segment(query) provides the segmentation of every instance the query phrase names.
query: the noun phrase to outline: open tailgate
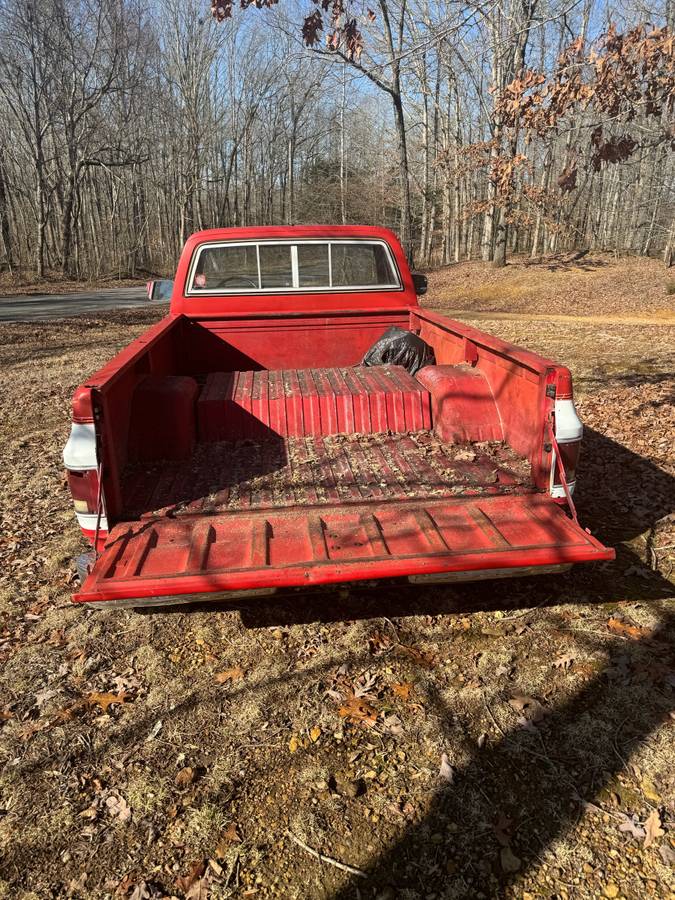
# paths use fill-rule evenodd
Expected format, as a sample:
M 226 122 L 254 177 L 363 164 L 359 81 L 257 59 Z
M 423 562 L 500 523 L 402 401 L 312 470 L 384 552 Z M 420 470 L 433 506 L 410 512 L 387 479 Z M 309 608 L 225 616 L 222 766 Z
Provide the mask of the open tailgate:
M 138 606 L 227 596 L 234 592 L 356 580 L 451 573 L 469 579 L 490 570 L 512 570 L 499 574 L 535 574 L 537 569 L 615 558 L 614 550 L 605 547 L 566 515 L 565 511 L 544 494 L 523 494 L 341 506 L 324 506 L 152 519 L 118 525 L 111 533 L 104 550 L 74 600 Z

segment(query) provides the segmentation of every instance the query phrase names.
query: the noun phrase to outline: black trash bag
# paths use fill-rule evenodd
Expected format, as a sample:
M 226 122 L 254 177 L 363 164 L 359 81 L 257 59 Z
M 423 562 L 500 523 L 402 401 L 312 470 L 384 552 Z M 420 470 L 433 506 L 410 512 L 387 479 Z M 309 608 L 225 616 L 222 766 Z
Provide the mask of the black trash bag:
M 361 365 L 366 366 L 398 365 L 404 367 L 411 375 L 415 375 L 422 367 L 436 363 L 433 348 L 415 334 L 397 327 L 391 327 L 382 336 L 368 351 L 363 358 Z

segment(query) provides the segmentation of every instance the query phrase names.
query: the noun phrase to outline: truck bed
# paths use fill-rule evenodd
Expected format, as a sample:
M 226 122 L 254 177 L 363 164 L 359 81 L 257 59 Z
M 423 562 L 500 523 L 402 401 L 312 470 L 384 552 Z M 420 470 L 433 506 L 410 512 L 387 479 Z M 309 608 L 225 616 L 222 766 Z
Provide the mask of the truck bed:
M 432 432 L 422 431 L 411 433 L 284 437 L 258 442 L 250 440 L 199 444 L 190 460 L 129 465 L 124 476 L 124 520 L 173 515 L 215 514 L 229 511 L 391 501 L 417 500 L 476 495 L 533 491 L 530 463 L 499 441 L 467 445 L 450 445 L 439 440 Z
M 385 309 L 295 311 L 280 315 L 266 310 L 200 318 L 179 316 L 164 320 L 134 342 L 83 386 L 74 401 L 74 451 L 96 433 L 104 453 L 100 460 L 106 508 L 99 535 L 95 510 L 82 518 L 100 554 L 75 601 L 136 606 L 245 595 L 290 587 L 392 577 L 456 580 L 560 570 L 574 563 L 614 557 L 551 496 L 553 448 L 547 441 L 559 397 L 570 397 L 569 372 L 552 362 L 419 308 L 393 307 Z M 407 327 L 434 348 L 436 363 L 414 376 L 393 366 L 364 369 L 358 364 L 367 348 L 392 325 Z

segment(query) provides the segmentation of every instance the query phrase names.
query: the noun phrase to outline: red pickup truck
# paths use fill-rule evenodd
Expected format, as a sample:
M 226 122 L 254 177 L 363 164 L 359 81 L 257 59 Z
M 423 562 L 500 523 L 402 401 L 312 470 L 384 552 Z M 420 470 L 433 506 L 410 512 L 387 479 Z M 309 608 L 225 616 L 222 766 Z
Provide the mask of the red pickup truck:
M 72 431 L 63 454 L 78 521 L 95 552 L 74 601 L 133 606 L 270 593 L 281 588 L 362 580 L 399 578 L 415 582 L 456 581 L 560 571 L 577 562 L 611 559 L 615 555 L 578 524 L 572 498 L 582 429 L 573 405 L 571 376 L 567 368 L 417 305 L 423 279 L 411 274 L 399 242 L 390 231 L 375 227 L 299 226 L 219 229 L 197 233 L 186 242 L 174 281 L 169 315 L 136 339 L 74 393 Z M 398 364 L 362 365 L 368 349 L 393 326 L 420 337 L 436 360 L 415 373 Z

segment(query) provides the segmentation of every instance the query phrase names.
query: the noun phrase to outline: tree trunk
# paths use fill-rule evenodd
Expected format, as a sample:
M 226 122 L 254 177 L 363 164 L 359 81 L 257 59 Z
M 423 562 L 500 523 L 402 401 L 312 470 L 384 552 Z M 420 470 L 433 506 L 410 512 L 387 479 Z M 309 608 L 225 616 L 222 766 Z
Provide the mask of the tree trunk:
M 38 168 L 36 179 L 37 238 L 35 252 L 35 265 L 37 278 L 40 279 L 44 277 L 45 269 L 44 263 L 45 255 L 45 236 L 47 223 L 46 219 L 45 198 L 45 186 L 41 168 L 43 164 L 42 158 L 37 163 L 36 168 Z
M 459 95 L 456 80 L 454 86 L 455 108 L 455 151 L 454 155 L 455 167 L 455 173 L 453 189 L 454 191 L 454 261 L 459 263 L 461 256 L 462 232 L 462 218 L 460 177 L 459 173 L 460 167 L 459 149 L 461 140 L 461 132 L 459 102 Z
M 448 265 L 451 260 L 451 254 L 450 250 L 451 246 L 451 193 L 450 176 L 446 168 L 444 172 L 443 199 L 443 231 L 442 254 L 442 261 L 444 265 Z
M 536 216 L 530 256 L 535 259 L 539 254 L 539 240 L 542 229 L 543 217 L 541 207 L 538 207 Z M 547 150 L 542 163 L 542 174 L 540 184 L 540 191 L 545 192 L 548 187 L 549 176 L 552 164 L 550 149 Z
M 68 278 L 72 277 L 72 259 L 73 215 L 77 177 L 77 165 L 71 157 L 67 180 L 61 220 L 61 266 L 63 278 Z
M 493 181 L 489 178 L 487 196 L 488 206 L 484 216 L 482 242 L 481 243 L 481 252 L 483 261 L 489 262 L 493 256 L 493 247 L 494 225 L 496 214 L 495 198 L 496 196 L 496 187 Z M 496 158 L 499 152 L 495 147 L 491 152 L 491 157 Z
M 295 224 L 295 182 L 294 178 L 295 158 L 295 137 L 292 133 L 288 142 L 288 153 L 287 164 L 288 168 L 287 183 L 288 198 L 286 216 L 286 224 L 291 225 Z
M 345 146 L 345 118 L 346 96 L 346 65 L 343 64 L 342 71 L 342 88 L 340 110 L 340 169 L 339 173 L 340 193 L 340 212 L 341 224 L 345 225 L 347 221 L 346 204 L 346 169 Z
M 426 257 L 426 252 L 430 214 L 430 127 L 428 86 L 426 66 L 426 54 L 422 54 L 423 77 L 422 84 L 422 165 L 423 171 L 421 227 L 420 232 L 419 255 L 423 261 Z
M 0 238 L 4 247 L 4 252 L 5 258 L 4 265 L 11 270 L 13 266 L 13 251 L 11 235 L 9 209 L 9 192 L 7 188 L 7 179 L 6 170 L 0 157 Z
M 402 100 L 400 90 L 396 89 L 392 95 L 394 107 L 396 127 L 398 140 L 400 176 L 402 198 L 400 224 L 400 240 L 410 266 L 414 265 L 414 258 L 412 240 L 412 213 L 406 131 Z
M 675 222 L 673 222 L 670 229 L 666 245 L 664 251 L 663 259 L 666 267 L 669 268 L 675 264 Z
M 495 268 L 500 268 L 506 266 L 506 256 L 508 236 L 508 225 L 506 219 L 506 212 L 504 208 L 500 207 L 498 211 L 497 224 L 495 232 L 495 240 L 492 264 Z

